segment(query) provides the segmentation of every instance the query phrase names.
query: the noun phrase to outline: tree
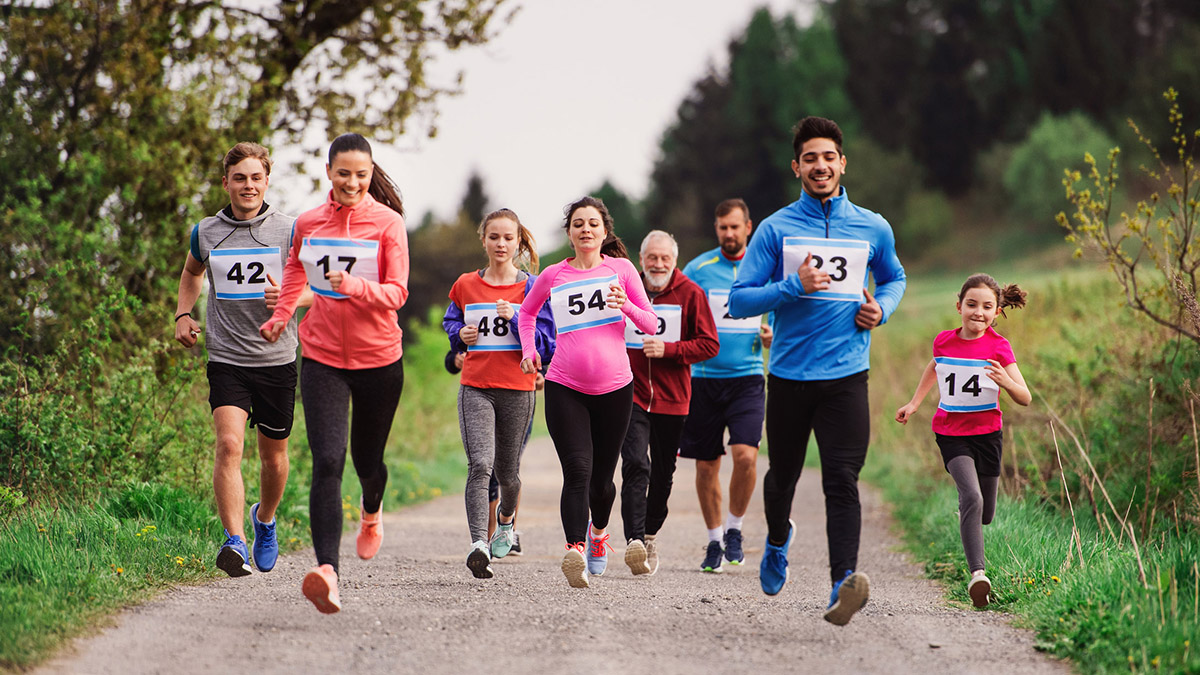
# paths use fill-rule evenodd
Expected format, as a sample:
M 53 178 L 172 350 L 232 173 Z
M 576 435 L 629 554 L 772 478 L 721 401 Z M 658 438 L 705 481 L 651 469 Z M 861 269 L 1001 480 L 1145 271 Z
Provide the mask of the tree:
M 413 116 L 426 119 L 431 134 L 436 132 L 434 102 L 454 88 L 426 81 L 426 66 L 437 50 L 487 41 L 503 0 L 315 0 L 304 3 L 278 1 L 254 10 L 206 1 L 98 0 L 6 8 L 0 15 L 0 269 L 7 290 L 0 298 L 0 348 L 15 345 L 35 353 L 49 350 L 62 328 L 86 317 L 103 293 L 121 287 L 149 307 L 127 318 L 124 338 L 133 342 L 162 330 L 191 224 L 220 206 L 219 176 L 221 155 L 237 140 L 297 142 L 312 128 L 332 134 L 351 129 L 385 142 L 403 134 Z

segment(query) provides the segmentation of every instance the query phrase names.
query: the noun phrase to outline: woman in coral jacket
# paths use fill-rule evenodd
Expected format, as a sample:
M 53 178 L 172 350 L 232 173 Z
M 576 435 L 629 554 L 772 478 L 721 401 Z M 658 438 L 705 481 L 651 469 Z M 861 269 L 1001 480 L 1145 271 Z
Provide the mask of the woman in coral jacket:
M 299 335 L 303 355 L 300 382 L 308 439 L 314 462 L 309 514 L 317 564 L 305 577 L 301 589 L 321 613 L 336 613 L 341 607 L 337 588 L 342 516 L 341 485 L 347 445 L 362 487 L 361 519 L 356 551 L 361 559 L 371 559 L 379 549 L 382 539 L 381 511 L 387 473 L 382 456 L 403 386 L 401 333 L 395 312 L 407 302 L 409 263 L 402 202 L 390 178 L 373 161 L 369 143 L 359 134 L 342 134 L 331 145 L 326 169 L 333 186 L 324 204 L 301 215 L 296 222 L 278 304 L 271 318 L 259 328 L 267 341 L 276 340 L 294 311 L 306 280 L 314 292 L 314 304 L 300 324 Z

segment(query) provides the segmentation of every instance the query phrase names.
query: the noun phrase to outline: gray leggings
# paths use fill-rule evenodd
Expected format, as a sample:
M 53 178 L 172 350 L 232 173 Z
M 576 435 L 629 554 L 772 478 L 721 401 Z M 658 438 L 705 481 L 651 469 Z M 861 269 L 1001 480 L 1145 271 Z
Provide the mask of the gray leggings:
M 469 528 L 472 541 L 487 541 L 489 513 L 488 486 L 493 470 L 500 485 L 500 510 L 507 518 L 515 513 L 521 487 L 519 472 L 520 457 L 526 433 L 534 412 L 535 392 L 503 389 L 485 389 L 461 385 L 458 398 L 459 421 L 463 445 L 468 459 L 468 474 L 465 492 L 465 502 Z
M 967 456 L 953 457 L 946 467 L 956 484 L 959 496 L 960 526 L 960 533 L 970 572 L 985 569 L 985 561 L 982 526 L 991 523 L 995 513 L 999 476 L 981 476 L 977 474 L 974 458 Z

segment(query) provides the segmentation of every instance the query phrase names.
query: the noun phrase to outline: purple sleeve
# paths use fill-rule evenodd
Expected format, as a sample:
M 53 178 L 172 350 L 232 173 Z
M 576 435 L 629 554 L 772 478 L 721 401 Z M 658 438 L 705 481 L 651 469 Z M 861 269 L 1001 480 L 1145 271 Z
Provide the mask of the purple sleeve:
M 618 278 L 627 295 L 629 302 L 624 303 L 621 308 L 622 312 L 630 318 L 638 329 L 650 335 L 654 335 L 657 329 L 657 316 L 652 308 L 652 304 L 635 269 L 630 261 L 620 258 L 617 263 Z
M 553 266 L 535 280 L 534 284 L 528 290 L 519 310 L 518 327 L 523 359 L 534 359 L 537 354 L 537 342 L 535 337 L 538 315 L 549 297 L 552 279 L 556 271 Z

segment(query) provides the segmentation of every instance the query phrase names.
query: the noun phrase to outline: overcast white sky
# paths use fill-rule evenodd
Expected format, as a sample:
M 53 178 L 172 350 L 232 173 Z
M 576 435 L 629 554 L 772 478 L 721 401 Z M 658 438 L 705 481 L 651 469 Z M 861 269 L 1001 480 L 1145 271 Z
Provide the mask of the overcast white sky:
M 452 54 L 437 64 L 436 73 L 465 72 L 463 95 L 440 100 L 439 135 L 434 139 L 412 139 L 390 146 L 373 143 L 376 159 L 401 187 L 411 228 L 428 211 L 447 218 L 456 210 L 472 169 L 481 173 L 492 208 L 512 207 L 536 236 L 543 252 L 558 245 L 563 206 L 608 179 L 634 197 L 644 197 L 660 138 L 686 94 L 711 63 L 725 65 L 728 41 L 744 29 L 755 9 L 767 4 L 776 16 L 788 11 L 807 22 L 816 0 L 605 0 L 527 0 L 512 22 L 489 44 Z M 287 212 L 297 214 L 320 203 L 329 186 L 323 179 L 321 193 L 309 192 L 310 180 L 291 177 L 283 161 L 271 184 L 276 201 Z M 312 176 L 324 176 L 323 159 L 307 160 L 306 169 Z

